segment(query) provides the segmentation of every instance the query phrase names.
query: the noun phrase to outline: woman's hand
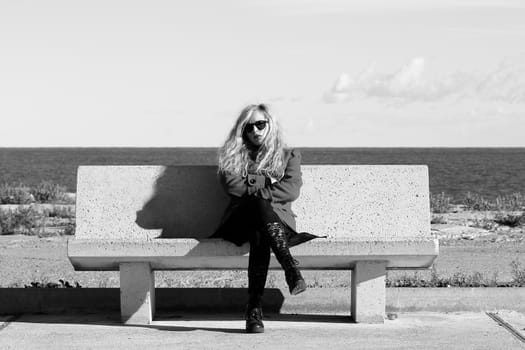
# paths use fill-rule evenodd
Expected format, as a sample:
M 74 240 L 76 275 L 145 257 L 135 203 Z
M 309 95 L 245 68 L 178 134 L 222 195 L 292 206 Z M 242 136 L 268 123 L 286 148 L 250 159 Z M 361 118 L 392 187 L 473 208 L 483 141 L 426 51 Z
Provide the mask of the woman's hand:
M 301 154 L 299 150 L 291 150 L 283 178 L 278 181 L 276 179 L 272 182 L 267 186 L 257 191 L 256 195 L 273 202 L 291 202 L 295 200 L 299 197 L 300 191 L 302 184 L 302 173 L 300 168 L 301 162 Z

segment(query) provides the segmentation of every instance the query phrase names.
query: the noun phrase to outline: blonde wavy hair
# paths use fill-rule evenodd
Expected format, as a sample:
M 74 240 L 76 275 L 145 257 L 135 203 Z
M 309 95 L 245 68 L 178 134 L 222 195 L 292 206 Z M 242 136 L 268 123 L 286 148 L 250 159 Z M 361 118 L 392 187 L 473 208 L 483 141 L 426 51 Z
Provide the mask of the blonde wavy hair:
M 285 146 L 283 140 L 279 125 L 273 116 L 269 113 L 268 106 L 264 104 L 252 104 L 244 108 L 241 112 L 229 134 L 223 146 L 219 149 L 218 156 L 218 171 L 224 173 L 239 175 L 245 177 L 248 171 L 250 149 L 249 148 L 249 142 L 246 135 L 245 128 L 253 113 L 257 111 L 263 114 L 268 122 L 268 132 L 262 144 L 258 150 L 257 156 L 255 161 L 257 164 L 256 173 L 272 177 L 276 179 L 281 179 L 284 175 L 284 168 L 283 151 Z

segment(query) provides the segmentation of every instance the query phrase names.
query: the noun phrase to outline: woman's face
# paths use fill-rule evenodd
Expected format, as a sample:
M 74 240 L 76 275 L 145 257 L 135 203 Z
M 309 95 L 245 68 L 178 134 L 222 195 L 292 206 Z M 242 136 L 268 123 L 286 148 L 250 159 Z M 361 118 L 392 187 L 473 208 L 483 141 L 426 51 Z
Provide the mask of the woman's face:
M 252 145 L 257 146 L 262 145 L 269 132 L 269 122 L 262 112 L 256 110 L 252 114 L 245 127 L 244 131 L 247 139 Z

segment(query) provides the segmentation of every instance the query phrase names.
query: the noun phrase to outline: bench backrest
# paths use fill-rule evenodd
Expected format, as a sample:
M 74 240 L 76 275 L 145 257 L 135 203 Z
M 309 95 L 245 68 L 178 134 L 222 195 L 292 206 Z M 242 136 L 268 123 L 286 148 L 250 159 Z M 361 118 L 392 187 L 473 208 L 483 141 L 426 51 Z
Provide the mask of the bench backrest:
M 76 215 L 76 239 L 149 240 L 156 238 L 209 237 L 216 229 L 228 200 L 217 180 L 217 168 L 213 166 L 79 166 L 78 173 Z M 428 170 L 427 166 L 413 165 L 302 165 L 303 185 L 299 199 L 291 205 L 296 215 L 298 231 L 305 231 L 338 239 L 345 238 L 360 240 L 386 240 L 430 237 L 430 220 Z

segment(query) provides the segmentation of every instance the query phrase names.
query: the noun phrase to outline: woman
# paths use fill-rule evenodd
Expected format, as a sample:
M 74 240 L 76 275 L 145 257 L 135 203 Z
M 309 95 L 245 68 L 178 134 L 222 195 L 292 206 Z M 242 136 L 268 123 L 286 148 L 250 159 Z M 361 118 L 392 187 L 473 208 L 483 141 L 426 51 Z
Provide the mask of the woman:
M 250 243 L 248 274 L 248 291 L 249 297 L 246 315 L 246 332 L 251 333 L 264 333 L 262 306 L 262 298 L 267 276 L 271 249 L 284 270 L 287 283 L 291 294 L 296 295 L 306 290 L 306 284 L 295 261 L 288 248 L 316 237 L 307 233 L 296 233 L 294 215 L 291 209 L 291 202 L 298 198 L 302 182 L 300 166 L 302 156 L 298 150 L 285 149 L 278 124 L 264 104 L 248 106 L 242 110 L 226 141 L 219 151 L 219 175 L 222 186 L 231 199 L 220 226 L 212 237 L 221 237 L 240 246 L 246 242 Z

